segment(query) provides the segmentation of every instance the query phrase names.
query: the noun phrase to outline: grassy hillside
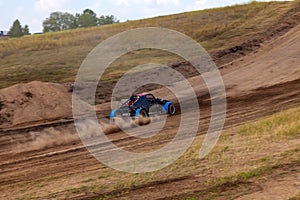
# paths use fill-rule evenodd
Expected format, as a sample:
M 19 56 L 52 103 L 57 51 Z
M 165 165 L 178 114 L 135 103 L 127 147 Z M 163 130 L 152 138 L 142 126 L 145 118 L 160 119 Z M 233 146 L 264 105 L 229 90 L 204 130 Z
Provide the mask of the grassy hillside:
M 81 63 L 90 51 L 98 44 L 105 39 L 113 35 L 126 30 L 139 27 L 166 27 L 184 33 L 197 41 L 210 52 L 226 49 L 240 44 L 245 41 L 250 40 L 258 34 L 262 34 L 271 27 L 278 23 L 295 10 L 296 3 L 292 2 L 253 2 L 248 4 L 222 8 L 191 12 L 142 20 L 133 21 L 117 24 L 85 29 L 80 29 L 48 34 L 28 36 L 16 39 L 11 38 L 0 40 L 0 88 L 6 87 L 21 82 L 28 82 L 34 80 L 57 82 L 66 82 L 73 81 L 77 71 Z M 141 63 L 147 62 L 147 58 L 151 58 L 151 61 L 157 61 L 164 64 L 176 62 L 178 58 L 164 52 L 145 50 L 146 51 L 134 52 L 125 56 L 113 64 L 118 68 L 118 73 L 114 73 L 109 77 L 117 77 L 124 72 L 124 70 Z

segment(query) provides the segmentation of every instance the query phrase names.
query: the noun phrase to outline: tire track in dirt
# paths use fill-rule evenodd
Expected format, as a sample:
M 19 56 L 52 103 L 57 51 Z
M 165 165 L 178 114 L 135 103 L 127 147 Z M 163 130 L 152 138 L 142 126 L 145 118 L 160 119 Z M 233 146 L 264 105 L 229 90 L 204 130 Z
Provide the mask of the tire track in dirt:
M 53 147 L 49 149 L 32 151 L 25 154 L 25 158 L 20 159 L 12 154 L 7 155 L 10 159 L 7 161 L 2 160 L 0 167 L 0 182 L 2 186 L 24 181 L 30 181 L 59 173 L 76 173 L 87 167 L 91 167 L 92 166 L 99 169 L 104 167 L 86 151 L 85 147 L 81 146 L 75 146 L 71 145 L 65 145 L 60 148 L 58 147 Z M 279 111 L 281 110 L 282 106 L 292 106 L 300 103 L 300 91 L 298 91 L 296 96 L 291 86 L 297 83 L 293 81 L 293 82 L 270 88 L 270 92 L 266 87 L 261 92 L 257 91 L 252 94 L 253 96 L 249 94 L 238 98 L 229 99 L 228 113 L 226 123 L 226 127 L 235 126 L 246 121 L 250 120 Z M 133 137 L 127 137 L 120 133 L 116 133 L 112 135 L 116 144 L 122 147 L 130 149 L 142 148 L 162 145 L 168 143 L 170 140 L 149 141 L 139 142 Z M 202 112 L 202 119 L 206 119 L 206 121 L 202 121 L 202 126 L 208 126 L 209 122 L 209 115 L 205 116 Z M 278 92 L 283 90 L 285 91 L 285 95 L 279 98 L 277 97 Z M 269 91 L 267 98 L 262 95 L 264 93 Z M 171 120 L 167 126 L 172 126 L 174 125 Z M 291 88 L 289 93 L 285 88 Z M 288 104 L 284 101 L 284 100 L 288 100 Z M 47 171 L 41 170 L 47 168 Z M 204 127 L 201 131 L 205 131 Z M 136 144 L 133 148 L 132 144 Z M 4 136 L 2 135 L 2 141 Z
M 181 177 L 174 179 L 169 179 L 160 181 L 156 181 L 136 187 L 120 189 L 98 195 L 97 194 L 78 196 L 70 199 L 76 200 L 83 199 L 88 200 L 98 198 L 103 198 L 108 196 L 112 199 L 123 199 L 138 200 L 142 198 L 161 200 L 177 200 L 191 198 L 195 198 L 199 199 L 207 198 L 213 194 L 219 194 L 220 198 L 215 197 L 215 199 L 224 199 L 223 193 L 227 192 L 224 196 L 231 194 L 231 199 L 236 199 L 240 200 L 253 199 L 257 193 L 264 194 L 264 192 L 268 192 L 265 187 L 277 180 L 284 180 L 284 182 L 280 185 L 281 189 L 277 191 L 280 192 L 286 188 L 291 189 L 292 187 L 296 191 L 290 191 L 288 196 L 292 197 L 297 194 L 297 189 L 300 189 L 300 184 L 288 184 L 288 180 L 296 180 L 300 175 L 300 168 L 297 161 L 291 163 L 281 164 L 277 166 L 276 165 L 271 167 L 270 171 L 262 174 L 263 178 L 254 177 L 247 180 L 240 179 L 234 180 L 229 180 L 224 183 L 214 185 L 208 188 L 205 182 L 200 180 L 205 180 L 205 177 L 195 176 L 194 175 Z M 282 199 L 283 196 L 280 196 L 276 199 Z M 279 187 L 275 183 L 275 187 Z M 171 193 L 168 191 L 174 191 Z M 275 193 L 271 194 L 274 196 Z

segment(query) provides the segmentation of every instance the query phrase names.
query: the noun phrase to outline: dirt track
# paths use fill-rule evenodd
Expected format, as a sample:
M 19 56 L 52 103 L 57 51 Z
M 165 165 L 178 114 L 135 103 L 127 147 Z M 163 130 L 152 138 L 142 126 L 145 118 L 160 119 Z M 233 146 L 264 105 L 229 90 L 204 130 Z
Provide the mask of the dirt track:
M 108 169 L 91 156 L 79 141 L 72 124 L 58 124 L 53 127 L 38 127 L 33 131 L 29 129 L 0 132 L 1 157 L 0 168 L 0 198 L 6 199 L 20 197 L 23 193 L 36 192 L 36 196 L 42 199 L 49 198 L 66 198 L 64 188 L 79 187 L 87 174 L 100 174 Z M 299 25 L 283 36 L 262 47 L 258 51 L 222 67 L 221 71 L 227 91 L 228 99 L 228 106 L 226 122 L 226 128 L 232 128 L 241 123 L 274 113 L 298 105 L 300 101 L 300 70 L 299 66 L 300 60 L 299 54 L 300 44 L 300 27 Z M 207 177 L 195 177 L 192 172 L 190 176 L 147 184 L 133 189 L 129 189 L 130 193 L 125 193 L 120 197 L 131 199 L 139 199 L 141 194 L 146 199 L 159 199 L 183 196 L 192 191 L 200 191 L 205 188 L 204 181 Z M 163 139 L 143 141 L 128 137 L 120 132 L 108 135 L 116 144 L 130 150 L 148 150 L 165 144 L 171 140 L 181 115 L 176 115 L 169 120 L 165 127 Z M 210 117 L 210 103 L 204 86 L 200 85 L 192 78 L 191 83 L 195 82 L 194 88 L 199 96 L 201 111 L 201 127 L 198 138 L 207 128 Z M 251 190 L 253 194 L 241 193 L 236 199 L 252 199 L 271 194 L 270 189 L 278 187 L 275 182 L 261 181 L 254 186 L 245 186 L 244 190 Z M 300 176 L 299 168 L 297 164 L 288 164 L 288 169 L 283 166 L 276 171 L 270 178 L 281 179 L 285 182 L 296 181 L 300 179 L 292 179 Z M 73 196 L 78 199 L 96 197 L 101 194 L 88 193 L 83 190 L 83 192 Z M 298 182 L 287 190 L 286 197 L 294 197 L 293 189 L 300 190 Z M 122 193 L 122 189 L 108 190 L 103 190 L 102 194 L 115 194 Z M 57 185 L 51 184 L 45 189 L 37 184 L 42 180 L 46 180 Z M 299 140 L 297 140 L 286 149 L 299 146 Z M 63 138 L 58 138 L 59 134 L 64 134 Z M 277 146 L 270 150 L 276 152 Z M 45 133 L 47 133 L 47 137 L 43 138 Z M 260 187 L 259 193 L 256 187 Z M 280 177 L 281 172 L 285 175 Z M 260 188 L 270 188 L 265 190 Z

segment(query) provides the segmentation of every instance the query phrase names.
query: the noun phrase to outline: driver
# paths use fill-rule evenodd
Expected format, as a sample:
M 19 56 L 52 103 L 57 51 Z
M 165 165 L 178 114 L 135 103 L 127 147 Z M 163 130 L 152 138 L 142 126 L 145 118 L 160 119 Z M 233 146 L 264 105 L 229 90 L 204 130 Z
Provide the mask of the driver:
M 129 100 L 128 105 L 128 106 L 132 106 L 138 99 L 140 97 L 136 95 L 132 95 Z

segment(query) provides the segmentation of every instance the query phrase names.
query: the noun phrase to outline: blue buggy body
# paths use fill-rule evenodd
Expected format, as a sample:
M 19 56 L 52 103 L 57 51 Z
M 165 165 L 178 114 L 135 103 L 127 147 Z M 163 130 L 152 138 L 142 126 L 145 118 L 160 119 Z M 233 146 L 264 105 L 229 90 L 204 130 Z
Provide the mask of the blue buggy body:
M 141 116 L 144 117 L 148 117 L 152 115 L 160 115 L 165 114 L 174 115 L 176 111 L 174 106 L 171 101 L 163 99 L 157 98 L 155 98 L 153 94 L 145 93 L 141 93 L 143 94 L 136 94 L 131 96 L 126 102 L 122 104 L 120 108 L 113 110 L 110 114 L 110 118 L 113 119 L 116 117 L 120 117 L 122 118 L 126 117 L 137 118 Z

